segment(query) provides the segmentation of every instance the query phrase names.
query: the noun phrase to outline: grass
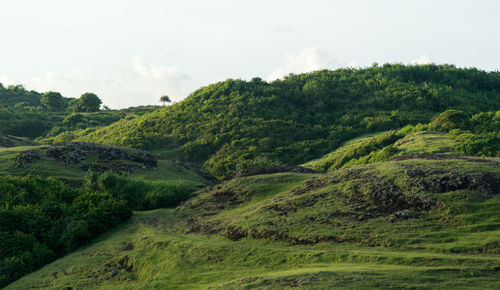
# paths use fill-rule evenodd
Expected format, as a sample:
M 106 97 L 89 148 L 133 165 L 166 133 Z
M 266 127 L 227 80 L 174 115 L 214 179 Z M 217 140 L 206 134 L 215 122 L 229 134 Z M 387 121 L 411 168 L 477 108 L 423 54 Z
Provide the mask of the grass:
M 323 174 L 280 173 L 236 178 L 199 190 L 195 196 L 177 208 L 137 212 L 129 222 L 102 236 L 87 246 L 36 271 L 9 285 L 7 289 L 50 288 L 149 289 L 253 289 L 302 288 L 321 289 L 342 288 L 365 289 L 375 288 L 394 289 L 408 288 L 421 289 L 500 289 L 500 193 L 493 179 L 500 177 L 500 158 L 484 158 L 449 155 L 450 158 L 434 159 L 415 158 L 354 165 Z M 449 153 L 452 143 L 445 135 L 436 133 L 417 133 L 404 137 L 409 139 L 398 146 L 407 153 Z M 430 206 L 422 208 L 422 202 L 428 202 Z M 359 139 L 345 146 L 355 146 Z
M 500 265 L 500 257 L 484 255 L 437 253 L 418 250 L 404 250 L 329 243 L 324 243 L 312 246 L 293 246 L 283 242 L 245 239 L 235 242 L 221 237 L 192 234 L 180 234 L 170 228 L 179 218 L 170 210 L 157 210 L 148 212 L 137 212 L 131 221 L 102 237 L 90 245 L 47 266 L 40 270 L 24 277 L 5 289 L 28 289 L 34 287 L 61 289 L 65 287 L 82 288 L 120 289 L 187 288 L 193 289 L 220 288 L 253 288 L 266 289 L 302 287 L 321 288 L 339 287 L 360 288 L 375 287 L 398 288 L 403 285 L 407 288 L 445 288 L 452 287 L 486 289 L 500 286 L 497 269 Z M 117 275 L 113 276 L 113 268 L 117 271 Z M 130 272 L 125 269 L 131 267 Z
M 141 163 L 120 160 L 116 161 L 99 160 L 96 154 L 89 154 L 81 164 L 73 165 L 69 165 L 46 156 L 43 150 L 49 146 L 43 145 L 36 146 L 24 146 L 5 148 L 0 148 L 0 175 L 16 175 L 23 176 L 27 174 L 38 175 L 44 177 L 52 177 L 62 179 L 77 184 L 82 182 L 86 174 L 86 170 L 81 169 L 80 166 L 91 165 L 111 165 L 115 162 L 131 165 L 135 168 L 129 176 L 149 180 L 179 181 L 188 183 L 194 186 L 200 186 L 206 184 L 205 179 L 174 161 L 162 159 L 159 159 L 157 168 L 153 170 L 144 168 Z M 9 164 L 9 160 L 14 157 L 19 153 L 28 150 L 37 151 L 43 158 L 27 164 L 23 167 L 14 167 Z M 131 153 L 136 150 L 124 148 L 125 151 Z
M 362 145 L 362 144 L 367 142 L 385 133 L 383 132 L 379 132 L 377 133 L 373 133 L 364 135 L 350 140 L 341 145 L 338 149 L 319 158 L 313 160 L 306 163 L 302 164 L 302 166 L 316 170 L 321 171 L 326 171 L 333 164 L 339 159 L 347 152 Z

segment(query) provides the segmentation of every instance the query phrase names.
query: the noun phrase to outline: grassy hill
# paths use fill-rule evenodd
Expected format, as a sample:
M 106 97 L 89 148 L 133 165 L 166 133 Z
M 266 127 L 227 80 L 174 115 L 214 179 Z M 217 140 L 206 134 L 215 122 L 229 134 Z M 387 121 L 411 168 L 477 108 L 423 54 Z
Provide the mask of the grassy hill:
M 164 159 L 159 156 L 140 150 L 84 143 L 69 143 L 56 146 L 42 145 L 21 146 L 0 148 L 0 175 L 10 175 L 23 176 L 28 174 L 61 179 L 71 184 L 82 184 L 89 169 L 99 172 L 110 171 L 133 178 L 141 178 L 149 180 L 182 181 L 195 187 L 206 184 L 206 180 L 190 168 L 188 164 Z
M 486 72 L 475 69 L 463 69 L 448 65 L 405 66 L 388 64 L 381 67 L 375 66 L 362 69 L 342 69 L 289 76 L 284 79 L 268 83 L 258 78 L 247 81 L 229 79 L 197 90 L 182 102 L 142 116 L 126 118 L 107 126 L 64 133 L 46 140 L 52 142 L 74 140 L 145 149 L 167 154 L 172 157 L 193 162 L 200 162 L 209 173 L 218 178 L 225 177 L 238 170 L 253 166 L 276 164 L 299 164 L 319 157 L 334 150 L 345 141 L 364 134 L 397 129 L 409 124 L 428 123 L 432 117 L 448 109 L 462 110 L 469 115 L 485 111 L 495 111 L 500 109 L 500 74 L 496 72 Z
M 256 77 L 250 81 L 229 80 L 198 89 L 180 103 L 164 108 L 146 107 L 78 113 L 64 112 L 62 104 L 48 102 L 49 95 L 29 92 L 20 87 L 0 88 L 0 166 L 0 285 L 6 285 L 27 273 L 34 272 L 7 286 L 13 289 L 46 288 L 110 288 L 114 289 L 187 288 L 374 288 L 498 288 L 500 263 L 500 74 L 445 65 L 406 66 L 389 64 L 361 69 L 343 69 L 294 75 L 268 83 Z M 51 99 L 62 101 L 59 93 L 50 92 Z
M 182 288 L 203 289 L 250 288 L 265 289 L 306 287 L 319 289 L 339 287 L 358 288 L 427 288 L 494 289 L 500 287 L 498 276 L 500 267 L 500 158 L 463 156 L 449 150 L 455 146 L 453 134 L 435 132 L 414 132 L 389 144 L 400 148 L 403 153 L 385 160 L 349 165 L 323 173 L 280 173 L 239 177 L 223 181 L 203 189 L 180 207 L 135 213 L 131 220 L 87 246 L 32 273 L 9 285 L 6 289 L 59 288 L 149 289 L 154 288 Z M 329 159 L 363 145 L 363 139 L 377 138 L 389 132 L 350 141 L 324 159 Z M 322 163 L 321 159 L 312 163 L 311 167 Z

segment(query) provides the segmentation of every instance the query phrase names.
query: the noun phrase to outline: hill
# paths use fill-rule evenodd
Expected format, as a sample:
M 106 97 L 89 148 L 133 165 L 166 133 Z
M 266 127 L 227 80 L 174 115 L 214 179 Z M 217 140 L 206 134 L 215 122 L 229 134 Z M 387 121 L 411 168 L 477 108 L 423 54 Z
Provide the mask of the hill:
M 498 276 L 500 265 L 500 157 L 475 157 L 456 154 L 453 134 L 420 131 L 409 133 L 388 145 L 398 148 L 404 153 L 385 160 L 346 165 L 326 173 L 305 173 L 287 172 L 251 175 L 241 174 L 198 191 L 196 195 L 175 209 L 165 209 L 135 213 L 131 220 L 87 246 L 9 285 L 6 289 L 57 288 L 97 288 L 116 289 L 187 288 L 198 289 L 251 288 L 264 289 L 287 288 L 333 288 L 338 287 L 361 288 L 427 288 L 494 289 L 500 287 Z M 346 143 L 327 158 L 365 146 L 362 138 Z M 379 138 L 389 132 L 363 138 Z
M 0 287 L 1 287 L 88 242 L 99 234 L 129 219 L 131 215 L 131 210 L 141 210 L 175 206 L 188 198 L 193 191 L 207 184 L 206 180 L 195 172 L 196 167 L 163 159 L 146 151 L 87 143 L 69 143 L 53 146 L 30 144 L 32 145 L 0 148 Z M 9 145 L 23 145 L 27 140 L 11 136 L 3 136 Z
M 210 85 L 194 92 L 182 102 L 142 116 L 126 118 L 108 126 L 68 132 L 46 140 L 51 142 L 70 141 L 82 141 L 146 149 L 177 159 L 203 163 L 205 170 L 217 178 L 225 177 L 238 170 L 254 166 L 278 164 L 299 164 L 321 156 L 332 151 L 349 139 L 365 134 L 400 128 L 408 124 L 429 123 L 432 117 L 448 109 L 461 110 L 469 115 L 485 111 L 495 111 L 500 109 L 500 73 L 459 68 L 449 65 L 434 65 L 410 66 L 385 64 L 362 69 L 341 69 L 333 71 L 321 71 L 298 75 L 290 75 L 284 79 L 268 83 L 256 77 L 250 81 L 230 80 Z
M 159 156 L 146 151 L 134 149 L 79 142 L 60 144 L 56 146 L 44 145 L 17 146 L 13 147 L 0 148 L 0 175 L 6 175 L 23 176 L 28 174 L 56 178 L 63 180 L 70 184 L 81 185 L 84 181 L 85 176 L 89 170 L 102 173 L 108 171 L 134 178 L 143 178 L 147 180 L 163 180 L 187 182 L 196 187 L 205 184 L 206 180 L 195 172 L 197 167 L 189 164 L 167 160 Z
M 369 288 L 377 287 L 498 288 L 500 215 L 500 77 L 499 73 L 441 65 L 410 66 L 388 65 L 360 69 L 343 69 L 295 75 L 268 84 L 257 77 L 250 81 L 228 80 L 196 90 L 185 101 L 166 108 L 147 107 L 75 113 L 61 110 L 61 95 L 54 92 L 41 94 L 18 87 L 0 88 L 0 149 L 0 287 L 32 272 L 9 286 L 13 289 L 42 288 L 244 288 L 340 287 Z

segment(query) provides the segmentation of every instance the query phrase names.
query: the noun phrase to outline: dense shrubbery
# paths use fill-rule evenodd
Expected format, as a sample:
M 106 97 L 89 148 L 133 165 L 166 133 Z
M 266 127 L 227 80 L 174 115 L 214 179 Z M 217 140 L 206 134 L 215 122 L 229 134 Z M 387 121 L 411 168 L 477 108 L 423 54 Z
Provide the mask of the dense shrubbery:
M 456 139 L 459 142 L 455 148 L 458 152 L 465 155 L 488 156 L 492 157 L 496 156 L 500 156 L 500 111 L 494 112 L 485 112 L 472 116 L 467 122 L 468 126 L 454 126 L 458 129 L 450 130 L 448 134 Z
M 110 172 L 99 174 L 88 172 L 85 186 L 78 189 L 70 187 L 58 180 L 28 176 L 20 178 L 16 177 L 0 177 L 0 287 L 1 287 L 82 245 L 98 235 L 130 218 L 132 210 L 153 209 L 178 205 L 189 197 L 193 187 L 179 182 L 151 181 L 120 176 Z
M 10 177 L 0 177 L 0 287 L 26 274 L 83 244 L 108 229 L 128 219 L 132 213 L 126 201 L 115 198 L 111 194 L 80 189 L 74 189 L 57 180 L 27 176 L 22 178 Z
M 172 181 L 148 181 L 137 178 L 127 178 L 111 172 L 106 172 L 102 174 L 98 174 L 89 170 L 86 179 L 87 187 L 93 190 L 105 192 L 109 192 L 114 198 L 127 201 L 128 205 L 134 210 L 146 210 L 159 208 L 176 206 L 189 197 L 192 191 L 192 187 L 181 183 Z
M 122 120 L 108 127 L 77 132 L 70 136 L 77 140 L 149 149 L 163 149 L 174 144 L 180 144 L 181 158 L 191 161 L 204 163 L 204 168 L 217 177 L 223 177 L 238 169 L 254 165 L 271 164 L 297 164 L 320 156 L 338 147 L 342 142 L 365 133 L 390 130 L 402 127 L 408 124 L 428 123 L 433 116 L 448 109 L 461 110 L 468 114 L 500 108 L 500 73 L 480 71 L 476 69 L 461 69 L 448 65 L 405 66 L 388 64 L 381 67 L 375 66 L 364 69 L 341 69 L 334 71 L 321 71 L 298 75 L 290 75 L 284 79 L 268 83 L 256 78 L 249 81 L 229 80 L 204 87 L 194 92 L 183 102 L 137 118 Z

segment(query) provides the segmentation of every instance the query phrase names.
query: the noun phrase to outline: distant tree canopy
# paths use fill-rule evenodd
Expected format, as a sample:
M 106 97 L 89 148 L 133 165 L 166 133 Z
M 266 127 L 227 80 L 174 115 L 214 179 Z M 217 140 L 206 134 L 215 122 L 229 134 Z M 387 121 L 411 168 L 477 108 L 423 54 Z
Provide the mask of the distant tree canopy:
M 28 91 L 22 85 L 10 86 L 6 87 L 0 84 L 0 133 L 31 138 L 56 136 L 62 132 L 92 127 L 108 125 L 120 119 L 120 116 L 126 113 L 136 115 L 140 115 L 156 110 L 159 106 L 142 106 L 119 110 L 109 110 L 99 111 L 98 98 L 90 96 L 78 99 L 64 98 L 59 92 L 48 92 L 41 94 L 35 91 Z M 85 119 L 78 116 L 68 116 L 74 113 L 87 112 L 88 110 L 89 114 L 85 114 Z M 69 103 L 71 103 L 71 108 L 66 109 Z M 65 120 L 66 116 L 70 117 Z
M 60 93 L 51 91 L 43 94 L 42 95 L 40 100 L 42 105 L 46 108 L 51 111 L 63 111 L 67 108 L 67 103 L 64 98 Z
M 171 103 L 171 101 L 169 97 L 170 96 L 165 95 L 160 97 L 160 101 L 163 102 L 163 106 L 165 106 L 165 103 Z
M 29 91 L 25 89 L 22 85 L 18 85 L 5 87 L 0 83 L 0 105 L 12 106 L 19 103 L 23 103 L 27 106 L 39 106 L 41 105 L 40 101 L 41 97 L 40 93 L 33 91 Z
M 68 105 L 68 109 L 72 112 L 98 112 L 102 103 L 101 99 L 96 95 L 93 93 L 85 93 L 78 99 L 77 99 L 70 101 Z

